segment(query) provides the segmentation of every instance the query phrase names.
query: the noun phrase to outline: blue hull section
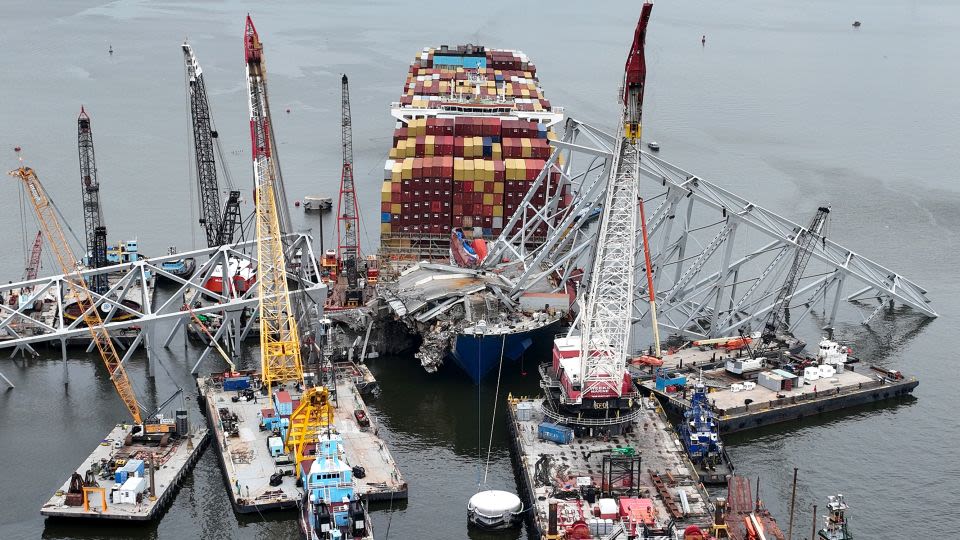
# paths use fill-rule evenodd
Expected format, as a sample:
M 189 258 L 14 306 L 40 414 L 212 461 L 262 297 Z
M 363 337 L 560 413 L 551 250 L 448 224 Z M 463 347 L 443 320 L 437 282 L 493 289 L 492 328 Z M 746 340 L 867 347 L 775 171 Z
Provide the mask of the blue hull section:
M 454 349 L 450 355 L 458 366 L 478 384 L 498 366 L 502 354 L 503 362 L 516 362 L 533 345 L 535 341 L 552 335 L 559 322 L 554 322 L 538 329 L 522 332 L 507 334 L 505 340 L 503 335 L 474 336 L 462 334 L 458 335 Z

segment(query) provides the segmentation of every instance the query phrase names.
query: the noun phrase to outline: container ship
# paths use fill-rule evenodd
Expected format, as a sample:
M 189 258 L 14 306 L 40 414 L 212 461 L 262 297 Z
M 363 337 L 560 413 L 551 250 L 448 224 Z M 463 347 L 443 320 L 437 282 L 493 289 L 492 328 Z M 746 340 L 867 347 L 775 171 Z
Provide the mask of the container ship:
M 391 104 L 391 115 L 397 119 L 381 192 L 381 261 L 385 282 L 392 275 L 396 289 L 386 302 L 399 307 L 394 313 L 425 340 L 417 356 L 428 371 L 433 371 L 448 357 L 478 382 L 502 359 L 516 360 L 542 335 L 551 338 L 563 313 L 544 304 L 519 310 L 502 304 L 471 270 L 483 262 L 487 243 L 501 234 L 551 156 L 550 140 L 556 138 L 552 128 L 564 119 L 563 108 L 555 107 L 546 98 L 537 78 L 536 67 L 523 52 L 470 45 L 424 48 L 411 63 L 400 100 Z M 402 281 L 433 281 L 439 290 L 426 302 L 416 302 L 420 309 L 409 309 Z M 571 189 L 556 169 L 533 197 L 534 204 L 545 204 L 551 195 Z M 530 243 L 542 242 L 547 230 L 542 226 L 527 237 Z M 480 287 L 459 287 L 457 267 L 466 272 L 465 279 Z M 419 260 L 450 265 L 453 269 L 424 268 Z M 564 196 L 562 207 L 569 204 L 570 196 Z

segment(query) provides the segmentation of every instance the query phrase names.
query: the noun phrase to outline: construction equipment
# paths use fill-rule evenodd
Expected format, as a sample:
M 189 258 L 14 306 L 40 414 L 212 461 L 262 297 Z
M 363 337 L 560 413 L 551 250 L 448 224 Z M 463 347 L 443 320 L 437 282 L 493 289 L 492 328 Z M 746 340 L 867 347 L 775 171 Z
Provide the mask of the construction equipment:
M 30 281 L 36 279 L 41 265 L 41 259 L 43 236 L 42 231 L 38 231 L 32 246 L 30 257 L 25 269 L 23 277 L 23 281 Z
M 220 144 L 218 134 L 213 123 L 202 70 L 190 45 L 185 42 L 182 46 L 187 73 L 187 89 L 189 93 L 200 206 L 200 223 L 204 229 L 208 247 L 233 243 L 236 230 L 241 224 L 239 205 L 240 199 L 240 191 L 234 189 Z M 221 196 L 217 178 L 216 162 L 214 150 L 219 158 L 229 192 L 226 202 L 221 205 Z
M 256 228 L 258 267 L 257 283 L 259 295 L 261 353 L 262 357 L 262 379 L 269 393 L 272 384 L 290 382 L 304 385 L 299 336 L 286 278 L 286 261 L 281 240 L 282 232 L 275 189 L 279 173 L 276 162 L 271 153 L 273 141 L 269 131 L 270 122 L 262 44 L 249 15 L 246 20 L 245 41 L 245 53 L 250 110 L 254 176 L 256 189 Z M 307 445 L 318 443 L 322 428 L 332 425 L 333 411 L 327 387 L 304 387 L 300 406 L 291 414 L 289 430 L 284 444 L 287 451 L 294 452 L 298 477 Z
M 286 274 L 286 261 L 281 238 L 282 232 L 278 210 L 276 186 L 279 172 L 271 152 L 273 142 L 270 133 L 270 121 L 266 90 L 266 74 L 262 59 L 262 45 L 251 18 L 247 15 L 244 41 L 249 101 L 253 167 L 256 199 L 257 277 L 260 319 L 260 341 L 262 360 L 262 379 L 268 390 L 272 384 L 303 380 L 299 335 L 291 303 Z
M 788 302 L 793 297 L 811 255 L 814 245 L 820 238 L 830 211 L 830 207 L 819 207 L 810 224 L 806 229 L 801 229 L 797 234 L 794 240 L 797 246 L 793 262 L 762 327 L 762 342 L 768 343 L 776 339 L 778 334 L 789 334 L 789 321 Z
M 78 117 L 78 145 L 82 192 L 86 245 L 87 265 L 93 268 L 101 268 L 107 266 L 106 228 L 103 221 L 103 216 L 99 198 L 99 186 L 90 118 L 83 106 Z M 97 274 L 91 277 L 91 289 L 98 294 L 104 293 L 108 287 L 107 274 Z
M 64 275 L 63 282 L 69 290 L 63 291 L 65 296 L 74 296 L 80 308 L 81 316 L 87 326 L 91 337 L 109 373 L 114 386 L 127 408 L 135 424 L 142 424 L 140 409 L 131 383 L 123 366 L 114 344 L 103 324 L 103 320 L 95 304 L 93 296 L 84 285 L 77 260 L 68 243 L 50 200 L 33 169 L 22 165 L 18 169 L 11 171 L 10 175 L 19 178 L 24 184 L 38 221 L 50 248 Z M 92 159 L 92 145 L 89 152 Z M 81 119 L 85 116 L 82 112 Z
M 342 166 L 337 215 L 337 228 L 338 258 L 340 266 L 340 274 L 346 276 L 345 305 L 353 307 L 362 303 L 362 288 L 359 283 L 360 250 L 358 236 L 359 223 L 357 202 L 354 187 L 351 112 L 350 107 L 348 77 L 344 74 L 341 80 L 342 99 L 341 104 L 342 150 Z
M 645 77 L 644 42 L 652 4 L 644 2 L 631 48 L 625 66 L 620 135 L 617 140 L 612 173 L 607 188 L 586 308 L 580 323 L 581 334 L 580 391 L 565 393 L 565 401 L 579 403 L 585 398 L 619 398 L 630 385 L 626 371 L 633 307 L 631 300 L 634 296 L 638 218 L 641 112 Z

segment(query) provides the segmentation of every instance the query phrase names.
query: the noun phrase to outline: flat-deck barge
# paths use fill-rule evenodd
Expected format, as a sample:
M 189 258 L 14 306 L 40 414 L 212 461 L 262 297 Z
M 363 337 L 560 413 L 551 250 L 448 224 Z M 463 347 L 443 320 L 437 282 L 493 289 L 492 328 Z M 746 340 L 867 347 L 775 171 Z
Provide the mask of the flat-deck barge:
M 50 499 L 41 507 L 41 515 L 53 518 L 79 518 L 105 520 L 145 521 L 155 519 L 169 506 L 179 486 L 198 460 L 209 438 L 209 431 L 204 427 L 190 428 L 183 410 L 183 419 L 178 418 L 174 424 L 154 424 L 154 426 L 172 426 L 167 437 L 153 443 L 130 440 L 131 425 L 119 424 L 110 432 Z M 147 424 L 148 434 L 155 430 Z
M 909 396 L 919 383 L 916 378 L 901 375 L 897 372 L 879 371 L 866 364 L 846 364 L 845 369 L 829 377 L 803 383 L 790 389 L 775 390 L 758 384 L 745 385 L 742 378 L 732 375 L 723 368 L 704 369 L 701 376 L 712 391 L 708 394 L 711 405 L 717 413 L 721 433 L 730 433 L 788 421 L 884 400 Z M 681 415 L 690 408 L 690 403 L 682 389 L 674 385 L 660 384 L 654 379 L 641 382 L 642 388 L 657 395 L 669 411 Z M 692 372 L 674 372 L 670 377 L 691 379 L 699 375 Z
M 240 391 L 224 387 L 225 374 L 215 374 L 197 380 L 207 419 L 216 444 L 215 446 L 233 508 L 237 513 L 250 513 L 297 508 L 302 499 L 303 489 L 297 485 L 293 457 L 279 449 L 272 455 L 268 440 L 275 436 L 273 431 L 262 427 L 264 418 L 272 415 L 273 405 L 270 397 L 257 392 L 252 393 L 253 399 L 234 399 L 243 395 Z M 355 477 L 356 494 L 369 501 L 407 498 L 407 486 L 389 450 L 378 434 L 378 429 L 351 377 L 337 377 L 334 422 L 333 430 L 341 436 L 348 464 L 364 468 L 364 478 Z M 274 388 L 289 399 L 289 410 L 296 410 L 301 394 L 292 383 Z
M 556 503 L 557 527 L 569 534 L 590 534 L 579 538 L 603 538 L 625 530 L 630 536 L 644 538 L 639 533 L 674 528 L 674 533 L 690 526 L 707 529 L 712 523 L 712 508 L 707 494 L 677 437 L 655 399 L 644 398 L 636 418 L 623 434 L 604 437 L 571 437 L 569 442 L 559 443 L 541 439 L 542 423 L 552 421 L 543 409 L 544 399 L 514 398 L 510 396 L 507 407 L 511 444 L 521 495 L 530 511 L 527 515 L 532 537 L 543 538 L 549 528 L 551 503 Z

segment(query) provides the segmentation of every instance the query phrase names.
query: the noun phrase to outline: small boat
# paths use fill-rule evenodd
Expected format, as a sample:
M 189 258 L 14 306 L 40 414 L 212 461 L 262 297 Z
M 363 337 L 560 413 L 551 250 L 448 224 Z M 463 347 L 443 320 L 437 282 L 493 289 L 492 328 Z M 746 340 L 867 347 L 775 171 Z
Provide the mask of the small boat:
M 660 146 L 658 142 L 654 141 L 648 141 L 647 146 L 650 150 L 654 152 L 658 152 L 660 150 Z
M 160 268 L 174 276 L 186 279 L 192 275 L 195 268 L 195 259 L 189 258 L 181 258 L 162 262 Z M 168 247 L 168 255 L 175 255 L 177 252 L 176 247 Z M 158 277 L 168 278 L 162 273 L 158 273 Z
M 684 422 L 678 426 L 679 436 L 703 484 L 726 484 L 734 471 L 724 446 L 719 436 L 719 423 L 708 402 L 706 385 L 699 379 L 694 386 L 690 407 L 684 414 Z
M 854 21 L 852 25 L 854 28 L 858 28 L 861 26 L 861 22 L 859 21 Z
M 303 207 L 305 211 L 328 211 L 332 209 L 332 198 L 324 196 L 305 196 L 303 199 Z
M 355 494 L 355 485 L 354 476 L 365 475 L 361 467 L 352 467 L 347 463 L 341 437 L 333 433 L 323 435 L 316 445 L 316 453 L 313 460 L 305 460 L 302 465 L 303 500 L 300 509 L 299 523 L 302 535 L 308 540 L 359 539 L 373 539 L 372 529 L 366 506 Z
M 848 522 L 845 516 L 845 512 L 848 507 L 845 503 L 842 493 L 837 495 L 828 497 L 828 505 L 829 515 L 825 516 L 825 527 L 817 532 L 820 540 L 851 540 L 852 536 L 847 528 Z

